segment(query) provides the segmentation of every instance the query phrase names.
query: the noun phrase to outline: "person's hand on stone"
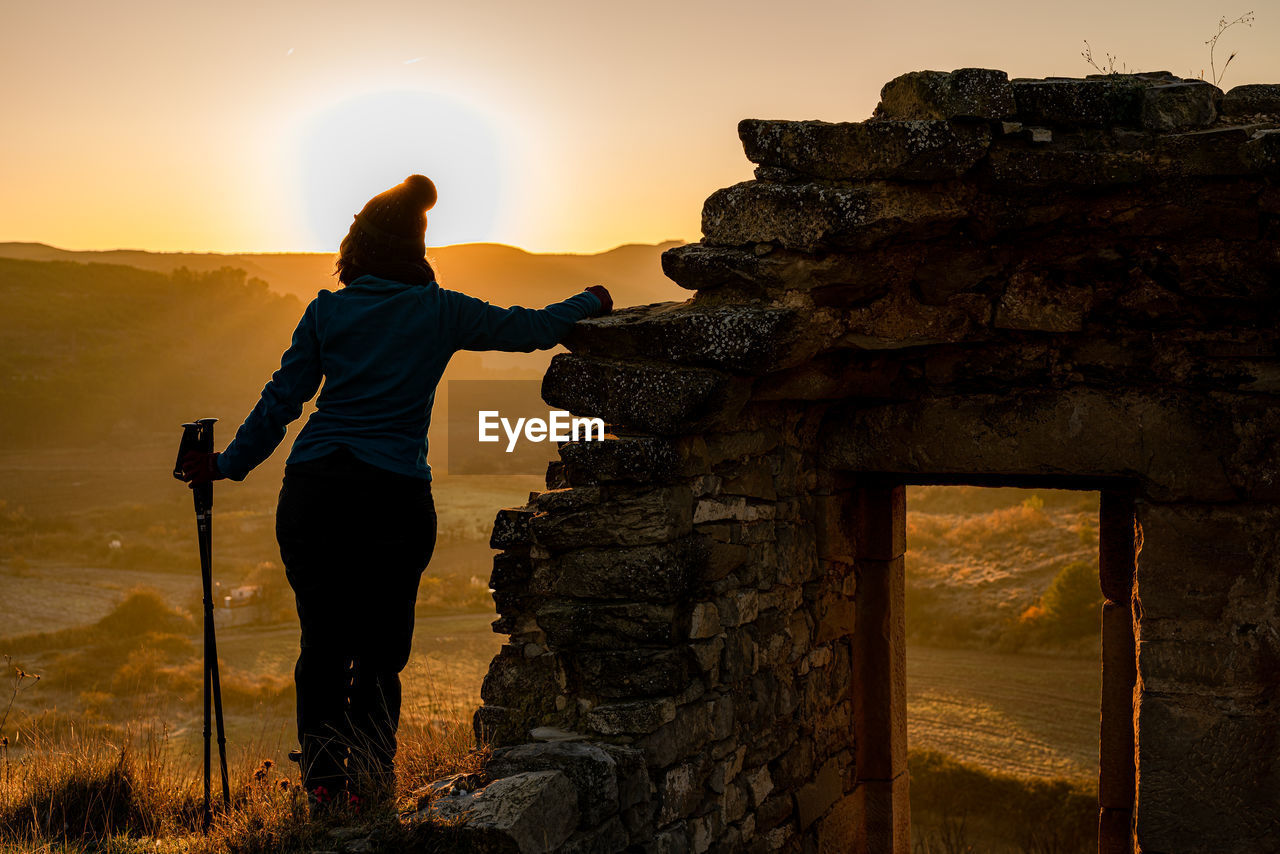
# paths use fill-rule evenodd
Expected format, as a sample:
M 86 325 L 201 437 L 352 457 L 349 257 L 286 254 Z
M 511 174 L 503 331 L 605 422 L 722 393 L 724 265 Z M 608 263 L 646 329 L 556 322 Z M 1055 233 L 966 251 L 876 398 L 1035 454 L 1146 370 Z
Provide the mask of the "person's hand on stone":
M 600 285 L 593 285 L 584 289 L 589 293 L 593 294 L 602 302 L 602 308 L 598 316 L 607 315 L 611 313 L 613 306 L 613 301 L 611 295 L 605 287 Z

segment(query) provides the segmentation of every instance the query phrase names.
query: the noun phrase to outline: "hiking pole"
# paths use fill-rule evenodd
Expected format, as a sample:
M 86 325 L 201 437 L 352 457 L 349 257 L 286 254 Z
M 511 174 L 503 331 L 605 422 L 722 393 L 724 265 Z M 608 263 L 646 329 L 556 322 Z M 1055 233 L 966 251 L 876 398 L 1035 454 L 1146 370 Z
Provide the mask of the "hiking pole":
M 191 485 L 196 517 L 203 590 L 204 658 L 203 726 L 204 794 L 203 829 L 207 831 L 211 823 L 212 812 L 210 801 L 211 777 L 210 708 L 212 703 L 216 721 L 224 809 L 230 806 L 229 783 L 225 744 L 226 745 L 214 622 L 212 574 L 211 518 L 213 486 L 211 482 Z M 213 453 L 213 425 L 217 419 L 205 418 L 182 425 L 184 429 L 173 476 L 182 479 L 182 458 L 189 452 Z

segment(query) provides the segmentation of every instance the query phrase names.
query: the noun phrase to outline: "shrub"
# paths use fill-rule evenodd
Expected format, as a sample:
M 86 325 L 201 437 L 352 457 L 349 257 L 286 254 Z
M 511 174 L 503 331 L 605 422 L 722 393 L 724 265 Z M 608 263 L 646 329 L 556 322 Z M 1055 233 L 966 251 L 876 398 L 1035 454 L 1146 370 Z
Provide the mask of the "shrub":
M 1059 572 L 1042 598 L 1046 618 L 1065 636 L 1076 637 L 1099 631 L 1100 609 L 1103 599 L 1099 585 L 1097 566 L 1090 562 L 1078 561 L 1067 565 Z
M 1024 642 L 1030 640 L 1053 641 L 1070 641 L 1100 632 L 1100 607 L 1103 601 L 1099 584 L 1096 563 L 1077 561 L 1067 565 L 1055 577 L 1040 601 L 1027 608 L 1021 615 L 1018 625 L 1011 628 L 1011 638 Z

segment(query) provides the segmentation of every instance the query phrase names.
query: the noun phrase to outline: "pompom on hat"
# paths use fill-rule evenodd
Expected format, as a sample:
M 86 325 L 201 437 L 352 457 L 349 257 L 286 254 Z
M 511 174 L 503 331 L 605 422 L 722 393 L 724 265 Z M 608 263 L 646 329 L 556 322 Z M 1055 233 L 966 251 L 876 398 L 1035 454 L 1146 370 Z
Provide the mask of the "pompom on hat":
M 434 183 L 424 175 L 414 173 L 397 185 L 372 198 L 355 217 L 349 236 L 356 237 L 367 255 L 410 260 L 421 259 L 425 254 L 426 212 L 434 206 L 438 197 Z

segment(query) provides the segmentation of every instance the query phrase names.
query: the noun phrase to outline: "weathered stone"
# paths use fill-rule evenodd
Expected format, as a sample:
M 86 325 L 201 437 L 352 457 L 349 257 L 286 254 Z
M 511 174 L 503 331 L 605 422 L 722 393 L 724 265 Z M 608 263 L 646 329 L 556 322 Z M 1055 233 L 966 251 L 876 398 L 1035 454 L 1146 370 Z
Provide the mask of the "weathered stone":
M 413 791 L 412 796 L 419 810 L 426 809 L 431 801 L 440 797 L 470 792 L 482 787 L 492 780 L 485 772 L 472 772 L 470 773 L 457 773 L 431 782 Z
M 772 502 L 777 500 L 777 490 L 775 486 L 776 466 L 773 461 L 765 457 L 755 457 L 733 464 L 719 464 L 716 469 L 722 479 L 720 491 L 724 495 L 739 496 Z
M 825 341 L 810 316 L 803 321 L 794 309 L 740 305 L 710 306 L 675 302 L 618 311 L 609 315 L 577 323 L 564 342 L 572 352 L 590 356 L 601 354 L 614 358 L 647 358 L 752 373 L 766 373 L 798 364 L 811 356 Z
M 840 854 L 851 850 L 856 851 L 884 850 L 889 851 L 906 850 L 905 843 L 901 849 L 872 849 L 866 847 L 866 832 L 865 795 L 862 791 L 842 797 L 825 817 L 819 821 L 817 827 L 817 851 L 821 854 Z
M 542 655 L 531 659 L 524 656 L 520 648 L 512 644 L 505 644 L 492 661 L 481 686 L 481 697 L 485 702 L 515 708 L 525 707 L 532 710 L 548 708 L 551 700 L 561 692 L 565 685 L 565 676 L 556 655 Z
M 753 502 L 746 499 L 729 497 L 721 499 L 702 499 L 697 502 L 694 509 L 693 522 L 697 526 L 703 523 L 730 520 L 745 522 L 751 522 L 763 519 L 773 519 L 776 509 L 772 504 Z
M 1054 149 L 1029 149 L 1017 147 L 1000 147 L 992 150 L 988 161 L 991 179 L 995 187 L 1051 187 L 1064 185 L 1090 187 L 1140 183 L 1149 175 L 1149 157 L 1144 154 Z
M 1230 500 L 1237 495 L 1221 461 L 1233 430 L 1222 414 L 1205 408 L 1203 402 L 1176 392 L 1110 394 L 1082 388 L 1061 392 L 1030 392 L 1013 396 L 958 397 L 910 404 L 842 408 L 829 414 L 830 430 L 821 447 L 827 464 L 850 470 L 1005 475 L 1063 475 L 1142 478 L 1153 498 L 1196 497 L 1205 500 Z M 1016 438 L 993 425 L 1018 422 Z M 1097 435 L 1109 435 L 1109 442 L 1097 442 Z
M 660 800 L 658 819 L 660 825 L 668 824 L 677 819 L 691 815 L 701 801 L 701 776 L 697 763 L 687 762 L 676 766 L 667 771 L 657 787 Z
M 852 636 L 855 628 L 856 607 L 854 601 L 839 595 L 828 595 L 820 601 L 817 613 L 817 625 L 813 644 L 825 644 L 837 639 Z
M 857 546 L 854 533 L 856 528 L 855 514 L 856 507 L 849 492 L 832 495 L 814 495 L 812 499 L 818 557 L 825 560 L 852 563 L 857 556 Z
M 1265 115 L 1280 118 L 1280 84 L 1248 84 L 1231 88 L 1223 95 L 1220 108 L 1221 115 L 1229 117 Z
M 649 733 L 675 718 L 676 712 L 675 702 L 669 698 L 656 698 L 596 706 L 587 713 L 586 720 L 588 725 L 597 732 L 606 735 L 639 734 Z
M 718 669 L 723 652 L 724 642 L 722 638 L 716 637 L 703 643 L 691 645 L 700 671 L 709 675 L 709 679 L 714 683 L 719 681 L 718 676 Z
M 1133 690 L 1136 680 L 1136 655 L 1131 611 L 1127 601 L 1123 604 L 1108 602 L 1102 608 L 1102 696 L 1099 747 L 1099 803 L 1101 807 L 1129 809 L 1133 804 L 1135 788 L 1135 771 L 1133 727 Z
M 1263 714 L 1225 708 L 1196 695 L 1166 695 L 1148 691 L 1140 694 L 1136 712 L 1139 791 L 1134 813 L 1135 831 L 1144 849 L 1187 852 L 1264 851 L 1280 848 L 1280 825 L 1274 809 L 1280 789 L 1280 722 L 1274 712 Z
M 702 226 L 706 243 L 733 246 L 771 240 L 789 248 L 808 251 L 823 247 L 838 249 L 866 248 L 891 231 L 897 236 L 925 237 L 942 232 L 965 216 L 969 192 L 960 187 L 931 187 L 927 189 L 873 183 L 851 187 L 818 184 L 778 185 L 756 182 L 745 182 L 714 192 L 704 204 Z
M 574 834 L 557 850 L 562 854 L 614 854 L 627 848 L 629 837 L 621 819 L 614 815 L 597 826 L 584 829 Z
M 721 667 L 722 678 L 727 682 L 734 682 L 745 678 L 755 673 L 759 667 L 757 643 L 744 628 L 726 632 L 724 652 Z
M 890 561 L 860 560 L 858 566 L 857 620 L 852 645 L 851 684 L 859 686 L 853 697 L 855 724 L 853 728 L 858 734 L 856 770 L 860 780 L 888 780 L 907 773 L 906 740 L 905 651 L 906 643 L 904 603 L 904 559 L 900 557 Z M 843 680 L 834 680 L 832 685 L 844 689 Z
M 682 287 L 693 289 L 735 288 L 747 292 L 764 292 L 770 289 L 810 290 L 816 288 L 839 286 L 848 302 L 857 302 L 886 293 L 896 279 L 902 278 L 913 250 L 903 250 L 903 257 L 888 258 L 847 253 L 812 255 L 776 248 L 763 257 L 749 250 L 696 243 L 674 248 L 662 253 L 663 272 Z
M 774 789 L 773 783 L 767 766 L 760 766 L 744 773 L 742 780 L 746 790 L 750 797 L 750 802 L 753 809 L 759 809 Z
M 625 649 L 593 652 L 575 652 L 569 659 L 570 664 L 585 689 L 606 698 L 640 697 L 676 694 L 686 685 L 691 670 L 689 656 L 682 650 Z
M 1216 100 L 1222 97 L 1221 90 L 1206 81 L 1193 80 L 1173 82 L 1149 87 L 1144 90 L 1141 111 L 1142 126 L 1154 132 L 1165 132 L 1206 127 L 1212 124 L 1217 117 Z
M 795 810 L 793 796 L 789 793 L 776 792 L 764 800 L 756 809 L 756 827 L 758 832 L 765 832 L 777 826 L 792 816 Z
M 704 854 L 709 851 L 713 840 L 720 839 L 724 840 L 726 832 L 724 810 L 717 804 L 709 812 L 690 817 L 687 822 L 689 828 L 690 848 L 691 854 Z
M 607 743 L 597 745 L 614 758 L 617 774 L 620 809 L 624 811 L 639 807 L 651 801 L 653 787 L 647 770 L 642 751 L 631 747 Z
M 619 810 L 617 767 L 614 758 L 600 747 L 585 742 L 559 742 L 516 745 L 496 750 L 486 764 L 486 770 L 494 779 L 531 771 L 561 771 L 572 784 L 577 794 L 577 810 L 583 824 L 588 826 L 600 823 Z
M 1029 331 L 1056 332 L 1079 331 L 1083 326 L 1085 316 L 1092 304 L 1093 294 L 1086 288 L 1052 284 L 1043 274 L 1033 271 L 1018 271 L 1011 276 L 997 306 L 993 325 L 999 328 Z
M 872 483 L 855 489 L 858 549 L 857 556 L 860 561 L 892 561 L 904 556 L 906 549 L 905 530 L 906 508 L 906 488 L 896 484 L 878 484 Z
M 490 578 L 490 588 L 496 591 L 507 590 L 518 590 L 522 589 L 533 573 L 532 562 L 528 555 L 520 552 L 504 552 L 494 556 L 493 569 Z
M 1128 74 L 1093 79 L 1058 78 L 1041 80 L 1012 80 L 1012 87 L 1019 119 L 1025 122 L 1067 126 L 1107 126 L 1114 125 L 1141 126 L 1144 98 L 1144 83 Z
M 801 830 L 807 829 L 843 797 L 843 781 L 837 760 L 833 757 L 825 762 L 812 781 L 800 787 L 795 796 L 798 816 Z
M 497 705 L 487 704 L 477 708 L 473 715 L 473 729 L 478 743 L 501 745 L 520 742 L 527 734 L 524 725 L 525 719 L 515 711 Z
M 1249 141 L 1240 147 L 1240 155 L 1245 164 L 1251 169 L 1268 174 L 1280 174 L 1280 128 L 1259 130 L 1254 133 Z
M 729 787 L 741 771 L 746 752 L 745 747 L 740 747 L 723 759 L 713 764 L 707 780 L 708 787 L 714 792 L 721 794 Z
M 692 432 L 731 422 L 746 399 L 748 389 L 745 383 L 722 373 L 699 367 L 676 368 L 651 364 L 610 362 L 562 354 L 554 357 L 543 381 L 542 396 L 550 403 L 575 413 L 599 416 L 611 423 L 620 421 L 654 433 Z
M 861 807 L 865 814 L 864 822 L 867 851 L 906 852 L 909 847 L 910 811 L 908 801 L 908 775 L 904 773 L 892 780 L 876 780 L 864 782 L 858 787 L 857 795 L 861 797 Z
M 535 512 L 535 516 L 540 513 L 553 513 L 562 514 L 575 512 L 596 507 L 602 502 L 604 494 L 597 486 L 582 486 L 573 488 L 550 489 L 532 496 L 530 503 Z
M 665 829 L 656 835 L 651 841 L 644 843 L 641 850 L 646 854 L 685 854 L 689 851 L 687 830 L 681 826 Z
M 694 639 L 712 638 L 721 632 L 721 623 L 718 609 L 714 603 L 706 602 L 699 602 L 693 606 L 690 617 L 689 638 Z
M 738 131 L 749 160 L 770 166 L 787 168 L 805 176 L 836 180 L 891 179 L 920 181 L 937 181 L 955 177 L 967 171 L 984 155 L 992 138 L 987 125 L 924 120 L 846 123 L 746 120 L 739 122 Z
M 565 598 L 638 600 L 652 602 L 674 602 L 685 595 L 695 572 L 707 558 L 696 540 L 684 538 L 668 543 L 618 548 L 586 548 L 565 552 L 539 564 L 531 585 L 537 591 Z
M 721 624 L 728 627 L 739 626 L 754 621 L 759 613 L 759 595 L 757 590 L 747 589 L 732 592 L 716 600 Z
M 607 437 L 605 441 L 584 441 L 565 443 L 559 451 L 565 464 L 599 482 L 622 481 L 645 483 L 667 481 L 680 475 L 681 454 L 672 441 L 663 437 L 640 436 Z
M 1002 71 L 977 68 L 962 68 L 949 73 L 934 71 L 910 72 L 893 79 L 882 88 L 880 102 L 875 111 L 875 118 L 894 119 L 1000 119 L 1011 115 L 1016 108 L 1007 73 Z
M 1263 625 L 1275 620 L 1273 583 L 1280 551 L 1280 508 L 1265 505 L 1251 508 L 1209 505 L 1160 504 L 1144 501 L 1136 505 L 1143 538 L 1135 575 L 1135 592 L 1144 646 L 1151 634 L 1165 623 L 1183 623 L 1194 620 L 1225 626 Z M 1205 641 L 1222 640 L 1223 636 L 1208 636 Z
M 737 821 L 745 815 L 748 809 L 749 797 L 743 786 L 736 783 L 728 785 L 720 801 L 723 812 L 723 820 L 731 823 Z
M 554 601 L 543 604 L 537 611 L 538 621 L 550 642 L 558 648 L 608 649 L 623 644 L 668 645 L 676 639 L 676 614 L 673 606 L 660 604 Z
M 1176 134 L 1163 134 L 1150 141 L 1144 136 L 1139 144 L 1153 153 L 1154 157 L 1150 165 L 1151 173 L 1163 177 L 1223 177 L 1247 174 L 1250 169 L 1241 156 L 1241 147 L 1258 131 L 1274 125 L 1268 124 L 1252 124 L 1248 125 L 1219 127 Z
M 957 342 L 979 337 L 980 331 L 989 324 L 991 309 L 989 298 L 981 294 L 957 294 L 938 306 L 923 304 L 899 292 L 867 304 L 851 307 L 842 314 L 848 331 L 839 341 L 841 346 L 869 350 L 894 350 Z M 873 374 L 873 380 L 881 379 Z
M 578 823 L 577 800 L 573 785 L 565 775 L 557 771 L 540 771 L 517 774 L 497 780 L 475 793 L 441 798 L 431 804 L 428 815 L 434 819 L 452 824 L 461 823 L 462 844 L 471 850 L 507 854 L 538 854 L 560 850 L 560 846 L 571 834 Z
M 526 546 L 530 543 L 529 522 L 534 512 L 528 508 L 506 508 L 498 512 L 490 539 L 490 547 L 496 549 L 508 549 Z
M 715 710 L 715 700 L 681 705 L 673 719 L 648 734 L 637 742 L 637 746 L 643 751 L 647 762 L 651 767 L 665 767 L 699 754 L 710 736 Z
M 687 486 L 677 485 L 652 489 L 626 496 L 613 496 L 607 501 L 558 513 L 540 513 L 531 518 L 528 525 L 536 543 L 553 551 L 561 551 L 582 546 L 639 546 L 668 542 L 686 536 L 691 530 L 692 497 Z
M 560 742 L 583 741 L 586 737 L 580 733 L 549 726 L 542 726 L 531 729 L 528 736 L 537 742 Z
M 1099 810 L 1099 854 L 1130 854 L 1133 850 L 1132 811 L 1128 809 L 1113 809 L 1104 807 Z

